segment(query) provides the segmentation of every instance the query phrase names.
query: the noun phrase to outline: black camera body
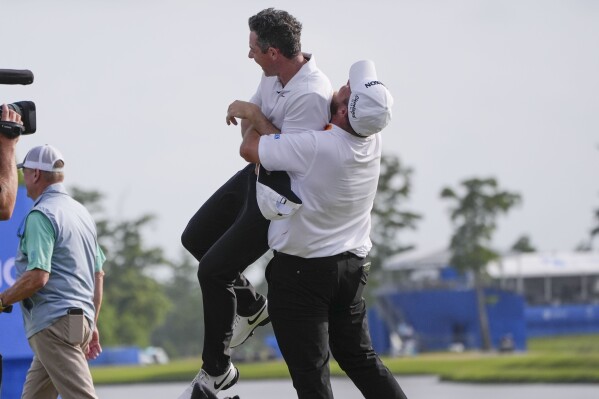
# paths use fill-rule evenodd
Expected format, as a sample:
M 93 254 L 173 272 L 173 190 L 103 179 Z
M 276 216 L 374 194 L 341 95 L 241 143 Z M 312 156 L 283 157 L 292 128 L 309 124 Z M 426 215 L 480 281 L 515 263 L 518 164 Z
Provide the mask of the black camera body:
M 30 101 L 21 101 L 7 105 L 9 108 L 21 115 L 21 119 L 23 125 L 14 122 L 0 121 L 0 133 L 10 138 L 15 138 L 21 135 L 35 133 L 36 129 L 36 110 L 34 102 Z M 20 70 L 0 69 L 0 84 L 15 84 L 28 85 L 32 83 L 34 79 L 32 71 L 27 70 Z

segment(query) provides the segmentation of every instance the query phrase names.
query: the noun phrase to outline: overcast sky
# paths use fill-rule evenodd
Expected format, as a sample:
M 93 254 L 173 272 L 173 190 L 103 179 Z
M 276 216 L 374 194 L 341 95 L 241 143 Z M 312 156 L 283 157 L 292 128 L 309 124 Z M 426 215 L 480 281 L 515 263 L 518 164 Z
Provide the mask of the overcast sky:
M 153 212 L 158 218 L 146 237 L 175 257 L 181 252 L 180 234 L 200 205 L 245 163 L 238 155 L 239 129 L 225 125 L 226 108 L 233 99 L 248 99 L 257 87 L 262 70 L 248 57 L 248 17 L 271 5 L 289 11 L 303 23 L 303 50 L 314 53 L 317 63 L 337 89 L 347 80 L 350 63 L 364 58 L 375 61 L 379 76 L 395 97 L 393 121 L 383 133 L 386 153 L 395 154 L 414 171 L 412 200 L 405 207 L 425 215 L 417 231 L 402 237 L 424 253 L 448 246 L 451 231 L 446 204 L 438 197 L 442 187 L 473 177 L 497 177 L 502 188 L 520 193 L 524 204 L 499 221 L 494 243 L 500 249 L 509 247 L 521 234 L 529 234 L 540 251 L 570 250 L 589 234 L 593 209 L 599 208 L 599 1 L 516 0 L 510 1 L 393 0 L 295 1 L 104 0 L 2 1 L 2 51 L 0 68 L 30 68 L 36 76 L 33 86 L 1 86 L 1 101 L 34 100 L 38 108 L 38 133 L 20 140 L 18 152 L 19 161 L 30 147 L 48 142 L 61 150 L 66 158 L 67 184 L 104 192 L 108 214 L 119 220 Z

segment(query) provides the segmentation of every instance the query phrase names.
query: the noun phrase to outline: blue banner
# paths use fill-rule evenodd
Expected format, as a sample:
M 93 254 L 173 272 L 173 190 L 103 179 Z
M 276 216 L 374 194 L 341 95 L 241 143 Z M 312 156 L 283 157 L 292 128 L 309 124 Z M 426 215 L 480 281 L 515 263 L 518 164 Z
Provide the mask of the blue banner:
M 18 228 L 24 219 L 33 204 L 32 200 L 27 197 L 25 187 L 19 187 L 16 205 L 12 218 L 8 221 L 4 221 L 0 222 L 0 291 L 3 291 L 14 284 L 16 276 L 14 264 L 15 256 L 19 241 L 17 234 Z M 10 359 L 32 358 L 32 352 L 27 341 L 25 334 L 21 312 L 19 304 L 15 304 L 13 308 L 13 312 L 9 314 L 0 314 L 0 351 L 5 361 L 5 370 L 6 368 L 6 361 Z

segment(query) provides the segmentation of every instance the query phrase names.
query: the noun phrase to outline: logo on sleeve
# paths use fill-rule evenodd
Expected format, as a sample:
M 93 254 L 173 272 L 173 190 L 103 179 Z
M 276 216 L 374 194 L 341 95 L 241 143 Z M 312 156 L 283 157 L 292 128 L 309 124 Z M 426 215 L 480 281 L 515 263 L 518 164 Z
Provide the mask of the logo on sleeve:
M 349 110 L 352 117 L 352 118 L 356 119 L 356 111 L 357 103 L 359 99 L 360 98 L 358 94 L 355 94 L 353 99 L 350 100 L 349 105 Z
M 281 137 L 280 133 L 276 133 L 274 136 L 274 138 L 275 140 L 280 139 L 280 135 Z

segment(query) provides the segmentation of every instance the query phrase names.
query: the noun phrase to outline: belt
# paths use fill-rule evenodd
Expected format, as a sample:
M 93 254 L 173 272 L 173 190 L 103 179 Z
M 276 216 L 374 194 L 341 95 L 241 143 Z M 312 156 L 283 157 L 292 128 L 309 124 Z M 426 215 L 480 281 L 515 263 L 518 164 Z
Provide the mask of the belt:
M 304 258 L 297 256 L 288 254 L 274 250 L 273 251 L 274 256 L 289 257 L 297 258 L 308 259 L 312 260 L 321 259 L 340 260 L 353 258 L 360 259 L 365 259 L 351 252 L 347 251 L 346 251 L 342 253 L 330 256 L 313 258 Z

